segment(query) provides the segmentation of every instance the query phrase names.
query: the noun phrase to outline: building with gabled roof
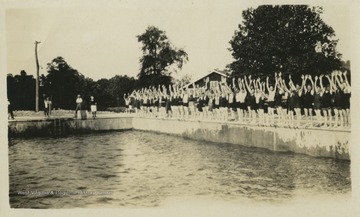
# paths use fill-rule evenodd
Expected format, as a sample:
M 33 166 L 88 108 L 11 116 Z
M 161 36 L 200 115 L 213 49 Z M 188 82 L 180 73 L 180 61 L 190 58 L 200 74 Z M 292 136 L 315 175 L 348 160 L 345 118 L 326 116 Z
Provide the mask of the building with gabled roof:
M 194 85 L 195 86 L 204 87 L 207 81 L 209 83 L 207 84 L 211 87 L 218 85 L 220 83 L 226 82 L 226 80 L 230 75 L 229 71 L 221 70 L 216 69 L 211 71 L 205 75 L 188 84 L 184 86 L 183 87 L 183 88 L 187 88 Z

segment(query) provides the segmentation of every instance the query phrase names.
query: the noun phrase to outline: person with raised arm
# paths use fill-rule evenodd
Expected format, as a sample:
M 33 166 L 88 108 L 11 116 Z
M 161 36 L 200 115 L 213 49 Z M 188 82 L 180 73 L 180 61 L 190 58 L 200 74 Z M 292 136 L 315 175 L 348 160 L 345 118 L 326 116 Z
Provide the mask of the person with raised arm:
M 320 87 L 322 92 L 321 103 L 322 110 L 324 118 L 324 127 L 332 126 L 331 125 L 331 118 L 332 120 L 331 113 L 331 109 L 332 91 L 330 77 L 327 75 L 325 76 L 328 80 L 329 84 L 324 88 L 323 80 L 322 79 L 324 76 L 325 75 L 320 75 Z
M 149 88 L 151 87 L 147 88 L 146 93 L 146 98 L 147 104 L 146 111 L 148 117 L 151 111 L 151 91 L 153 91 Z
M 274 107 L 276 110 L 278 121 L 279 125 L 283 125 L 285 120 L 284 114 L 283 113 L 282 100 L 284 93 L 283 87 L 281 85 L 281 73 L 280 71 L 277 75 L 275 72 L 276 87 L 275 95 L 274 100 Z
M 302 80 L 302 82 L 301 86 L 298 84 L 295 86 L 291 78 L 291 75 L 289 75 L 289 83 L 292 93 L 292 102 L 295 114 L 294 114 L 296 118 L 296 122 L 295 126 L 300 126 L 301 116 L 301 108 L 300 99 L 304 85 L 304 75 L 301 76 Z
M 249 75 L 249 79 L 250 85 L 248 82 L 246 78 L 247 77 L 244 77 L 245 83 L 246 88 L 248 93 L 247 95 L 246 102 L 248 113 L 248 122 L 253 123 L 255 123 L 256 114 L 255 107 L 256 103 L 254 87 L 253 89 L 252 84 L 253 81 L 251 79 L 251 75 Z
M 209 89 L 207 93 L 208 95 L 208 114 L 207 119 L 211 120 L 215 119 L 214 114 L 214 106 L 215 98 L 214 91 L 211 87 L 211 89 Z
M 196 108 L 197 112 L 196 117 L 198 119 L 202 119 L 204 118 L 205 108 L 205 94 L 202 88 L 198 88 L 197 91 L 196 96 L 197 94 L 196 101 Z
M 240 110 L 239 93 L 239 91 L 240 91 L 237 85 L 240 78 L 237 78 L 237 80 L 234 76 L 234 78 L 232 78 L 232 85 L 234 96 L 233 103 L 234 119 L 236 120 L 235 114 L 237 114 L 237 119 L 238 121 Z M 234 81 L 238 81 L 236 82 Z
M 350 125 L 350 105 L 351 91 L 351 87 L 347 77 L 347 73 L 345 70 L 342 74 L 344 77 L 344 90 L 343 88 L 344 94 L 343 102 L 344 120 L 345 124 L 344 125 L 345 127 L 349 127 Z M 341 78 L 341 73 L 339 74 L 340 78 Z
M 204 99 L 203 112 L 203 118 L 205 119 L 209 119 L 210 117 L 211 110 L 210 107 L 210 96 L 209 98 L 210 94 L 210 90 L 206 89 L 207 90 L 203 90 L 204 94 L 204 97 L 203 101 Z
M 333 85 L 334 91 L 334 97 L 333 95 L 334 102 L 333 106 L 334 110 L 335 122 L 334 126 L 337 127 L 340 125 L 340 127 L 343 127 L 344 125 L 344 113 L 343 109 L 344 105 L 343 106 L 344 92 L 344 87 L 342 83 L 340 83 L 338 76 L 341 72 L 335 71 L 331 74 L 332 78 Z M 340 120 L 339 118 L 340 116 Z
M 223 86 L 222 84 L 225 94 L 224 93 L 225 99 L 223 99 L 223 120 L 227 121 L 230 119 L 231 119 L 231 121 L 234 117 L 234 114 L 232 108 L 233 108 L 234 94 L 231 87 L 231 83 L 230 86 L 225 82 L 224 81 Z M 229 117 L 229 112 L 230 114 L 230 118 Z
M 260 78 L 256 78 L 258 79 L 254 80 L 255 88 L 255 100 L 256 108 L 255 108 L 258 114 L 258 124 L 263 123 L 264 105 L 263 95 L 264 95 L 260 81 Z
M 162 118 L 166 117 L 166 104 L 168 100 L 167 89 L 164 84 L 163 86 L 162 84 L 162 91 L 160 92 L 161 96 L 160 101 L 160 117 Z
M 344 105 L 344 96 L 345 82 L 343 82 L 341 75 L 343 74 L 339 71 L 335 71 L 332 76 L 334 76 L 334 78 L 333 80 L 335 84 L 334 86 L 336 86 L 334 96 L 334 107 L 335 119 L 336 127 L 340 125 L 340 127 L 343 127 L 344 125 L 344 120 L 345 110 L 342 108 L 346 107 Z M 340 83 L 339 79 L 340 77 L 341 81 Z M 338 118 L 339 116 L 340 118 L 340 119 Z
M 147 90 L 146 88 L 142 88 L 141 93 L 140 97 L 141 96 L 140 102 L 141 108 L 141 110 L 142 116 L 146 116 L 147 104 L 148 103 L 147 100 Z
M 313 108 L 315 112 L 316 121 L 315 126 L 321 126 L 322 122 L 321 111 L 322 106 L 321 104 L 321 100 L 323 93 L 323 92 L 322 88 L 318 85 L 317 86 L 318 81 L 317 83 L 318 79 L 320 84 L 320 80 L 317 75 L 316 77 L 315 75 L 315 80 L 313 85 L 314 87 L 314 103 Z
M 230 109 L 231 115 L 230 113 L 231 117 L 231 120 L 235 121 L 236 119 L 235 115 L 237 112 L 237 105 L 235 96 L 237 92 L 236 93 L 237 89 L 236 91 L 237 88 L 232 85 L 231 86 L 231 91 L 230 89 L 231 93 L 229 95 L 229 101 L 231 101 L 231 105 Z
M 311 77 L 310 75 L 305 75 L 304 80 L 305 85 L 307 80 L 309 80 L 311 84 L 308 84 L 304 89 L 302 97 L 303 99 L 303 105 L 305 118 L 309 118 L 310 119 L 310 123 L 309 125 L 313 126 L 313 120 L 312 120 L 314 97 L 314 82 Z
M 189 85 L 188 98 L 188 105 L 189 117 L 194 118 L 195 109 L 194 108 L 194 91 L 195 87 L 194 83 L 192 83 L 192 87 L 191 89 Z
M 246 98 L 248 93 L 247 93 L 245 85 L 244 78 L 241 79 L 240 92 L 240 104 L 241 114 L 241 118 L 239 118 L 240 123 L 241 122 L 245 122 L 246 121 L 247 111 Z
M 242 87 L 242 81 L 240 77 L 237 80 L 238 85 L 237 92 L 235 96 L 236 105 L 237 111 L 237 116 L 238 116 L 237 120 L 240 122 L 244 121 L 243 120 L 244 110 L 243 112 L 243 107 L 242 103 L 244 102 L 246 95 L 246 90 L 244 94 L 243 90 L 244 91 Z M 235 85 L 235 82 L 234 83 Z
M 259 101 L 259 108 L 261 109 L 259 109 L 262 116 L 261 119 L 261 124 L 262 122 L 264 126 L 266 121 L 265 110 L 265 102 L 268 96 L 266 93 L 266 86 L 265 82 L 262 82 L 260 83 L 262 95 Z
M 280 83 L 284 93 L 281 100 L 282 102 L 282 111 L 283 125 L 287 125 L 288 119 L 288 101 L 289 95 L 288 91 L 286 91 L 285 79 L 283 79 L 280 75 L 279 83 Z
M 171 100 L 171 114 L 172 118 L 177 118 L 178 116 L 178 102 L 176 88 L 175 84 L 171 85 L 169 85 L 169 88 Z
M 214 111 L 213 109 L 214 116 L 216 120 L 220 120 L 221 115 L 220 114 L 220 106 L 221 94 L 221 90 L 218 85 L 217 87 L 214 90 Z M 219 85 L 221 84 L 217 84 Z
M 203 95 L 202 88 L 197 85 L 196 84 L 195 99 L 195 107 L 194 105 L 195 111 L 195 118 L 199 119 L 200 118 L 203 116 L 203 106 L 204 104 L 202 100 Z M 201 103 L 201 105 L 198 104 Z
M 189 91 L 187 87 L 186 87 L 184 91 L 183 92 L 183 116 L 184 120 L 186 118 L 188 118 L 189 114 Z
M 183 102 L 184 90 L 180 87 L 182 86 L 180 86 L 177 92 L 178 98 L 178 105 L 179 117 L 180 119 L 184 118 L 184 113 L 185 115 Z
M 274 103 L 276 90 L 277 86 L 276 73 L 275 74 L 275 87 L 274 87 L 271 85 L 269 85 L 269 78 L 267 75 L 266 80 L 266 84 L 268 95 L 268 100 L 267 98 L 268 104 L 268 118 L 269 118 L 268 122 L 270 125 L 275 124 L 274 109 Z
M 348 127 L 349 125 L 349 121 L 350 103 L 350 95 L 351 89 L 346 76 L 346 71 L 343 72 L 339 71 L 337 73 L 337 83 L 338 83 L 342 93 L 342 101 L 341 105 L 342 105 L 341 114 L 343 119 L 341 122 L 343 127 Z M 344 80 L 342 77 L 344 74 Z
M 219 98 L 220 96 L 219 103 L 219 119 L 223 121 L 225 118 L 225 111 L 227 107 L 226 95 L 226 90 L 223 83 L 222 82 L 220 83 L 219 84 L 220 93 L 219 96 L 220 94 Z
M 289 77 L 289 87 L 288 89 L 285 83 L 285 79 L 282 80 L 282 84 L 284 89 L 288 95 L 287 102 L 287 116 L 289 127 L 294 126 L 294 97 L 293 99 L 294 92 L 293 92 L 290 84 L 291 76 L 290 74 Z
M 147 116 L 148 116 L 152 115 L 153 105 L 153 89 L 154 88 L 150 87 L 147 89 L 148 105 L 147 112 Z
M 203 113 L 202 111 L 202 119 L 208 119 L 209 117 L 209 94 L 208 85 L 208 81 L 209 80 L 205 79 L 205 84 L 203 88 L 202 87 L 202 92 L 203 94 L 201 98 L 202 102 L 202 107 L 203 105 L 202 109 Z
M 130 113 L 130 98 L 128 97 L 126 97 L 126 93 L 124 93 L 124 97 L 125 107 L 125 111 L 126 113 Z
M 172 103 L 173 99 L 171 87 L 171 84 L 169 84 L 168 89 L 167 88 L 164 92 L 165 98 L 165 113 L 167 114 L 165 114 L 167 118 L 171 118 L 172 116 Z

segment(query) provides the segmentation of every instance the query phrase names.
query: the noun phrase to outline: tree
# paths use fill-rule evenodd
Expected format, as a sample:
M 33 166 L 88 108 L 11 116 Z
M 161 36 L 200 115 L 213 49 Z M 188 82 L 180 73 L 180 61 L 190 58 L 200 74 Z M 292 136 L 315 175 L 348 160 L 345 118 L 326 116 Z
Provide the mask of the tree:
M 293 74 L 298 76 L 302 73 L 317 75 L 330 72 L 341 67 L 341 62 L 340 60 L 341 56 L 336 50 L 336 46 L 338 41 L 334 39 L 335 35 L 333 28 L 324 23 L 320 16 L 323 10 L 319 7 L 310 7 L 303 5 L 286 5 L 278 6 L 264 5 L 254 9 L 251 8 L 243 11 L 242 15 L 244 20 L 235 33 L 230 42 L 232 55 L 235 60 L 227 66 L 232 70 L 232 76 L 236 77 L 242 75 L 253 74 L 262 77 L 280 71 L 284 74 Z
M 181 87 L 186 85 L 190 83 L 191 83 L 192 79 L 192 76 L 188 74 L 185 74 L 185 75 L 178 79 L 175 79 L 175 84 L 180 85 Z
M 7 91 L 8 98 L 11 102 L 12 105 L 15 110 L 34 110 L 35 108 L 35 80 L 32 75 L 27 75 L 26 71 L 22 70 L 21 69 L 20 75 L 17 75 L 13 76 L 10 74 L 8 74 L 7 79 Z
M 54 108 L 74 109 L 76 96 L 79 94 L 83 95 L 83 99 L 85 99 L 86 91 L 86 84 L 85 77 L 75 69 L 74 69 L 66 62 L 64 58 L 60 57 L 57 57 L 51 61 L 53 62 L 47 64 L 47 68 L 48 74 L 45 79 L 40 82 L 45 85 L 44 89 L 48 96 L 52 97 L 53 104 Z
M 112 98 L 112 105 L 115 106 L 125 105 L 125 103 L 123 97 L 124 93 L 128 93 L 132 92 L 133 88 L 134 88 L 135 80 L 133 77 L 123 76 L 116 75 L 109 80 L 109 84 L 108 89 L 109 87 L 109 93 L 111 94 Z
M 140 67 L 140 72 L 138 75 L 138 81 L 136 86 L 141 87 L 153 85 L 164 84 L 166 85 L 171 83 L 171 75 L 172 71 L 170 67 L 176 65 L 176 68 L 181 69 L 184 63 L 188 60 L 188 56 L 186 52 L 182 49 L 178 49 L 172 46 L 165 33 L 165 32 L 153 26 L 149 26 L 143 34 L 137 36 L 138 42 L 142 42 L 142 49 L 143 55 L 140 59 L 141 69 Z M 177 69 L 172 69 L 175 71 Z

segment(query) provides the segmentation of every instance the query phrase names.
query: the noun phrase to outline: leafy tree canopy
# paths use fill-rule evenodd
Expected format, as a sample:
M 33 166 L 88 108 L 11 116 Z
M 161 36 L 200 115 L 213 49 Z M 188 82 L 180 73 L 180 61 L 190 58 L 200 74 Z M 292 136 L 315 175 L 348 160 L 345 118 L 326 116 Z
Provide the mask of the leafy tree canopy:
M 178 49 L 172 46 L 165 32 L 153 26 L 149 26 L 143 34 L 137 36 L 138 42 L 142 42 L 142 49 L 143 55 L 140 59 L 141 69 L 140 67 L 140 72 L 138 75 L 138 79 L 137 86 L 141 87 L 160 84 L 167 84 L 171 83 L 171 76 L 172 70 L 176 71 L 176 68 L 181 69 L 184 63 L 188 60 L 188 56 L 186 52 L 182 49 Z
M 53 106 L 66 109 L 73 109 L 74 105 L 77 94 L 83 95 L 86 93 L 85 88 L 85 77 L 75 69 L 74 69 L 67 63 L 63 57 L 57 57 L 52 60 L 52 62 L 47 64 L 47 68 L 48 74 L 45 80 L 41 81 L 44 85 L 45 92 L 53 98 Z
M 250 8 L 242 12 L 243 22 L 236 31 L 230 42 L 232 55 L 235 60 L 227 66 L 232 70 L 232 75 L 236 77 L 242 75 L 253 74 L 261 77 L 281 71 L 284 74 L 290 74 L 299 75 L 302 73 L 316 75 L 330 72 L 341 67 L 341 55 L 336 50 L 337 42 L 333 28 L 324 23 L 320 16 L 323 10 L 321 7 L 311 7 L 304 5 L 283 5 L 279 6 L 265 5 L 254 9 Z

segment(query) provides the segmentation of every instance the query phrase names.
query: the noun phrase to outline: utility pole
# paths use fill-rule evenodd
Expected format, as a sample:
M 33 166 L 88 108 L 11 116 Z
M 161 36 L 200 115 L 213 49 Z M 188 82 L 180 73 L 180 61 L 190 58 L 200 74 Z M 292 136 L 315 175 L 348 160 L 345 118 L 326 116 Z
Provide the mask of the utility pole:
M 35 98 L 36 102 L 36 112 L 40 111 L 39 110 L 39 64 L 37 50 L 37 45 L 42 42 L 38 41 L 35 41 L 35 49 L 36 65 L 37 70 L 36 77 L 36 100 Z

